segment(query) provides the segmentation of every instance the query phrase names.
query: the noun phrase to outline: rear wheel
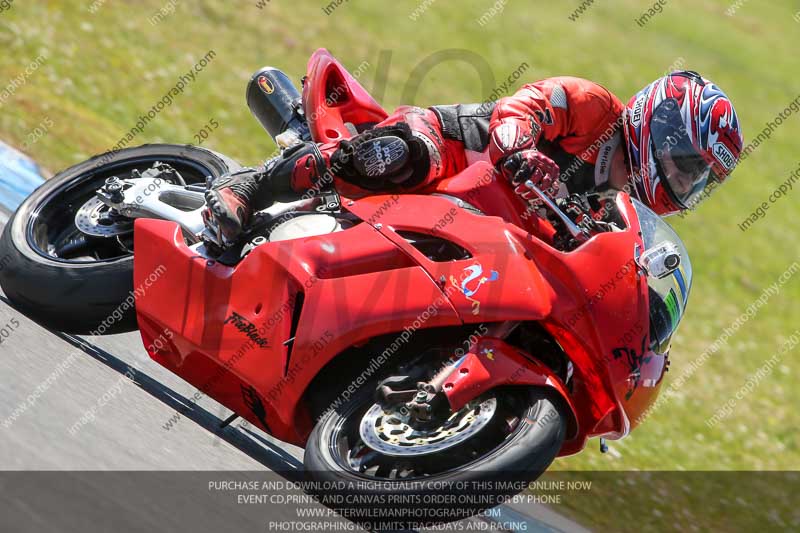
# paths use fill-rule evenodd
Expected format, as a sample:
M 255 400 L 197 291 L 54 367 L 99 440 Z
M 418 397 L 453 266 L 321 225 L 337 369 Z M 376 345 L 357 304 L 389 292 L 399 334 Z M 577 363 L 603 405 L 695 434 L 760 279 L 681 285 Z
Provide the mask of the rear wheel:
M 6 226 L 0 241 L 0 284 L 6 296 L 22 311 L 48 327 L 73 333 L 111 333 L 136 329 L 136 318 L 132 305 L 118 310 L 133 288 L 133 220 L 106 212 L 104 204 L 93 200 L 95 192 L 111 176 L 132 180 L 135 171 L 143 172 L 159 160 L 177 170 L 187 183 L 203 183 L 208 175 L 215 178 L 242 168 L 234 160 L 208 150 L 188 145 L 151 144 L 100 155 L 61 172 L 43 184 L 22 203 Z M 85 231 L 87 223 L 93 225 L 92 235 L 78 228 L 79 223 Z
M 564 441 L 567 418 L 563 405 L 552 390 L 542 388 L 511 387 L 494 390 L 475 400 L 457 412 L 421 427 L 400 410 L 387 410 L 374 403 L 370 391 L 366 391 L 343 406 L 322 416 L 307 442 L 304 462 L 308 475 L 313 482 L 310 487 L 322 501 L 352 520 L 370 523 L 373 528 L 381 529 L 381 524 L 402 522 L 407 528 L 461 519 L 498 504 L 508 495 L 519 491 L 548 467 L 557 455 Z

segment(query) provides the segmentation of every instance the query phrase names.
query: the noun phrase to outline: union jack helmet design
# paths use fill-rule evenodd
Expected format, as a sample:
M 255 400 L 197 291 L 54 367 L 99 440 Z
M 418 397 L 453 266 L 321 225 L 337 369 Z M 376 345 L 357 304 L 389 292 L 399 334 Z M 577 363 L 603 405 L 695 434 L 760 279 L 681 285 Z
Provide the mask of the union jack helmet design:
M 738 162 L 743 145 L 743 138 L 737 115 L 729 98 L 716 85 L 692 71 L 677 71 L 655 81 L 644 88 L 631 98 L 623 113 L 623 128 L 627 149 L 627 160 L 635 195 L 660 215 L 667 215 L 694 207 L 729 176 Z

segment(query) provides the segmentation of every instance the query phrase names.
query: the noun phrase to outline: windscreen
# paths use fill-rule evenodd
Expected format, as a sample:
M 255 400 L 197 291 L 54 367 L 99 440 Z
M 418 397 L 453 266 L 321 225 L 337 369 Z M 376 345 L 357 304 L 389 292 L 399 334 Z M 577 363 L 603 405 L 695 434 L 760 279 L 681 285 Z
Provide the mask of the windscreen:
M 685 311 L 692 282 L 692 268 L 687 249 L 675 231 L 655 213 L 636 199 L 632 200 L 640 221 L 645 251 L 665 241 L 669 241 L 677 246 L 681 259 L 679 267 L 671 274 L 661 280 L 648 275 L 651 349 L 658 353 L 665 353 L 669 348 L 670 341 Z

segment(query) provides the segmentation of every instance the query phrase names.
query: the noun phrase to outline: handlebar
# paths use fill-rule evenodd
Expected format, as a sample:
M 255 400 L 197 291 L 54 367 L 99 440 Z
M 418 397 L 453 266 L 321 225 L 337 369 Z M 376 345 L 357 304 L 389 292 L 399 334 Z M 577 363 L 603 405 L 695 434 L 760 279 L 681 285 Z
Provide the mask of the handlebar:
M 558 207 L 556 203 L 538 188 L 531 180 L 527 180 L 523 184 L 536 195 L 538 199 L 542 201 L 563 223 L 565 227 L 573 239 L 580 243 L 587 241 L 590 238 L 586 231 L 577 226 L 567 214 Z

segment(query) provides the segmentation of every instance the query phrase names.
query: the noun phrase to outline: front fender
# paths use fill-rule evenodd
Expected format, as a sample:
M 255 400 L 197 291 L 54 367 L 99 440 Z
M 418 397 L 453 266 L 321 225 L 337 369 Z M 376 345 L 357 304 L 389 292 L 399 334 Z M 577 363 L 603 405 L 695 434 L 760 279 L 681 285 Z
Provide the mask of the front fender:
M 548 387 L 556 391 L 570 410 L 572 420 L 568 428 L 567 439 L 571 438 L 578 433 L 576 410 L 570 398 L 569 393 L 562 381 L 545 365 L 518 349 L 499 339 L 491 338 L 482 338 L 461 358 L 452 371 L 443 381 L 442 389 L 453 411 L 460 409 L 469 401 L 494 388 L 507 385 L 540 386 Z

